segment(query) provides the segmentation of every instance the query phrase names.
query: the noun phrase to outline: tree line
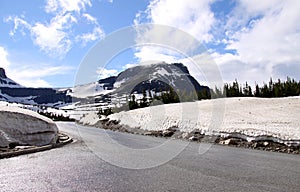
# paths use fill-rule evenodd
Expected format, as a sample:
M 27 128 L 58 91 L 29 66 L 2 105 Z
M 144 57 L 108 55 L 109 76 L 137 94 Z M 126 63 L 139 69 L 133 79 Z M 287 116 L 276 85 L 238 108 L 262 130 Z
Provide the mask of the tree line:
M 65 116 L 61 114 L 55 114 L 50 112 L 38 111 L 37 111 L 39 114 L 49 118 L 53 120 L 54 121 L 72 121 L 72 122 L 76 120 L 69 117 L 70 116 Z
M 107 116 L 113 113 L 151 106 L 172 103 L 187 102 L 205 99 L 212 99 L 226 97 L 261 97 L 270 98 L 275 97 L 300 96 L 300 81 L 298 82 L 289 77 L 284 81 L 278 79 L 275 83 L 271 77 L 269 83 L 264 83 L 260 87 L 257 83 L 253 89 L 247 82 L 242 85 L 236 80 L 231 83 L 225 83 L 223 88 L 217 88 L 208 90 L 204 89 L 200 91 L 196 91 L 188 92 L 181 90 L 175 90 L 171 87 L 157 93 L 156 92 L 152 93 L 151 90 L 142 90 L 142 98 L 137 99 L 135 94 L 131 93 L 128 97 L 128 103 L 118 108 L 113 108 L 101 109 L 97 112 L 99 116 L 103 115 Z
M 278 79 L 275 83 L 271 77 L 269 83 L 265 83 L 261 86 L 260 87 L 257 83 L 253 89 L 247 82 L 243 85 L 241 84 L 236 80 L 231 84 L 225 83 L 223 89 L 222 89 L 215 87 L 215 89 L 211 91 L 212 98 L 229 97 L 263 97 L 267 98 L 280 97 L 295 96 L 299 96 L 300 94 L 300 81 L 298 82 L 293 79 L 289 77 L 286 77 L 288 78 L 284 81 Z
M 131 94 L 129 97 L 129 103 L 128 101 L 129 110 L 147 107 L 151 105 L 153 106 L 156 105 L 174 103 L 186 102 L 204 99 L 211 99 L 211 97 L 210 93 L 207 89 L 203 89 L 199 91 L 192 91 L 188 92 L 183 90 L 176 90 L 176 91 L 171 87 L 167 88 L 169 89 L 164 89 L 167 91 L 161 91 L 157 94 L 156 92 L 152 93 L 151 90 L 148 90 L 148 95 L 144 89 L 142 92 L 143 97 L 140 99 L 136 99 L 136 98 L 135 94 Z

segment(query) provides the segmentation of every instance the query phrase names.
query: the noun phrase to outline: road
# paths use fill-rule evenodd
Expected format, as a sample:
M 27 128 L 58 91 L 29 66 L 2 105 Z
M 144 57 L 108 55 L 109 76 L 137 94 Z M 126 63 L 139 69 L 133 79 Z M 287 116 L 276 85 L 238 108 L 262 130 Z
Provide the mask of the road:
M 79 126 L 72 123 L 58 123 L 59 129 L 75 138 L 75 142 L 62 147 L 47 151 L 0 160 L 0 191 L 6 192 L 13 191 L 64 191 L 68 192 L 73 191 L 172 191 L 274 191 L 300 191 L 300 156 L 223 146 L 194 143 L 176 140 L 172 146 L 186 146 L 182 152 L 170 160 L 152 168 L 131 169 L 118 166 L 119 165 L 132 166 L 121 161 L 120 157 L 111 150 L 111 154 L 120 160 L 114 161 L 98 153 L 93 147 L 101 144 L 98 149 L 108 150 L 110 143 L 117 142 L 130 148 L 142 149 L 154 148 L 167 141 L 166 139 L 106 131 L 101 129 Z M 131 156 L 131 161 L 142 167 L 138 161 L 146 157 Z M 167 146 L 164 150 L 172 151 L 174 147 Z M 167 151 L 162 151 L 161 156 L 164 156 Z M 154 159 L 160 158 L 154 155 Z M 200 155 L 198 150 L 203 151 Z M 107 136 L 114 139 L 109 140 Z

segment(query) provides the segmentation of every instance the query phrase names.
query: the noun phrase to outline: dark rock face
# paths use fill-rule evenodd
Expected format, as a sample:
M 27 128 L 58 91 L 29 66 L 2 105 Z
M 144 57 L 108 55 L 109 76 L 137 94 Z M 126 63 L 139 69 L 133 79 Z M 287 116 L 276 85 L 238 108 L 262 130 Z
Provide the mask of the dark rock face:
M 4 69 L 2 68 L 0 68 L 0 86 L 3 87 L 19 86 L 18 84 L 7 77 Z
M 0 78 L 7 78 L 5 71 L 3 68 L 0 68 Z
M 109 90 L 113 89 L 113 86 L 117 79 L 117 77 L 115 76 L 111 76 L 113 77 L 107 77 L 109 78 L 102 79 L 97 82 L 100 84 L 104 84 L 103 87 L 104 88 L 107 90 Z
M 207 98 L 210 98 L 210 89 L 206 86 L 201 86 L 190 74 L 187 67 L 180 63 L 169 64 L 163 63 L 159 63 L 157 64 L 136 66 L 125 70 L 118 75 L 99 80 L 98 83 L 102 85 L 104 90 L 114 90 L 109 94 L 103 94 L 99 93 L 100 97 L 91 96 L 86 98 L 71 98 L 66 91 L 59 91 L 49 88 L 34 88 L 16 87 L 8 86 L 15 81 L 4 79 L 7 78 L 4 69 L 0 68 L 0 83 L 4 84 L 5 86 L 0 87 L 1 94 L 0 99 L 7 100 L 6 95 L 14 98 L 18 98 L 16 102 L 29 103 L 33 101 L 38 104 L 44 104 L 61 102 L 68 103 L 78 100 L 82 102 L 96 102 L 110 102 L 110 95 L 116 94 L 119 95 L 137 93 L 141 94 L 144 91 L 152 91 L 156 93 L 173 90 L 178 94 L 182 94 L 189 95 L 203 91 L 206 93 Z M 195 98 L 197 100 L 197 94 Z
M 19 85 L 17 83 L 5 80 L 5 78 L 1 79 L 3 78 L 0 78 L 0 84 L 2 84 L 3 86 L 3 84 L 8 86 L 12 86 L 10 85 L 14 86 Z
M 49 88 L 14 88 L 4 87 L 0 87 L 1 92 L 12 97 L 31 97 L 33 101 L 34 101 L 38 104 L 44 104 L 62 102 L 68 103 L 72 102 L 72 98 L 65 93 L 67 92 L 59 92 L 53 89 Z
M 73 102 L 71 97 L 67 95 L 67 90 L 65 91 L 58 91 L 54 89 L 48 88 L 28 88 L 19 86 L 18 84 L 11 80 L 7 77 L 4 69 L 0 67 L 0 84 L 3 84 L 0 88 L 0 98 L 1 100 L 5 100 L 11 102 L 18 102 L 26 104 L 31 102 L 33 101 L 38 104 L 45 104 L 61 102 L 65 103 L 69 103 Z M 6 97 L 8 96 L 12 97 L 9 99 Z M 18 87 L 13 87 L 16 86 Z M 10 99 L 12 98 L 13 100 Z
M 205 89 L 209 93 L 210 89 L 206 86 L 201 86 L 194 77 L 191 76 L 186 66 L 180 63 L 169 64 L 163 63 L 157 63 L 159 64 L 145 65 L 138 66 L 131 68 L 127 69 L 119 74 L 116 78 L 114 82 L 123 82 L 120 87 L 117 88 L 116 92 L 119 93 L 129 93 L 129 94 L 134 92 L 141 93 L 146 90 L 151 90 L 155 92 L 167 91 L 171 89 L 171 88 L 176 91 L 183 91 L 187 93 L 195 92 L 199 92 Z

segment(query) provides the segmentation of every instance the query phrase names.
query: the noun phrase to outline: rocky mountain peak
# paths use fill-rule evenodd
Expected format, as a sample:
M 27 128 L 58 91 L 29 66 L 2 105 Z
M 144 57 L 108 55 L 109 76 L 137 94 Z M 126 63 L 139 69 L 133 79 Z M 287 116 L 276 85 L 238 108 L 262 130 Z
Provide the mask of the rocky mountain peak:
M 209 93 L 209 88 L 205 86 L 201 86 L 194 77 L 191 76 L 188 69 L 184 64 L 180 63 L 174 63 L 170 64 L 164 63 L 158 63 L 154 64 L 140 65 L 127 69 L 123 71 L 115 78 L 113 80 L 114 93 L 120 94 L 143 93 L 143 91 L 147 91 L 158 92 L 167 91 L 171 89 L 189 94 L 196 92 L 200 92 L 204 89 Z
M 5 71 L 3 68 L 0 68 L 0 78 L 7 78 Z

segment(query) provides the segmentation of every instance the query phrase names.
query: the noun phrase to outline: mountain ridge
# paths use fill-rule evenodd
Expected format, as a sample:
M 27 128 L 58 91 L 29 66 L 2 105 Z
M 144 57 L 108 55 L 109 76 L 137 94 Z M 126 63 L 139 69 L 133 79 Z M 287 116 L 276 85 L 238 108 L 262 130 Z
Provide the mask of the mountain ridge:
M 54 105 L 56 103 L 64 104 L 77 102 L 78 104 L 97 103 L 106 102 L 107 105 L 114 102 L 113 100 L 123 99 L 127 100 L 131 94 L 141 94 L 146 91 L 156 93 L 160 93 L 170 91 L 171 89 L 178 93 L 179 92 L 183 92 L 187 94 L 204 91 L 209 98 L 210 91 L 209 87 L 200 85 L 196 79 L 192 76 L 191 76 L 187 67 L 181 63 L 175 63 L 171 64 L 163 63 L 156 63 L 149 65 L 141 65 L 126 69 L 115 76 L 108 77 L 88 84 L 80 85 L 70 88 L 52 89 L 54 88 L 33 88 L 23 87 L 15 82 L 15 87 L 8 84 L 8 83 L 0 85 L 0 100 L 11 102 L 18 102 L 26 104 L 31 104 L 46 105 L 50 103 Z M 0 83 L 8 80 L 4 69 L 0 67 Z M 10 80 L 12 84 L 14 81 Z
M 57 90 L 50 88 L 35 88 L 25 87 L 17 83 L 11 79 L 7 77 L 6 73 L 4 68 L 0 68 L 0 101 L 13 102 L 25 104 L 49 105 L 54 105 L 58 104 L 71 103 L 72 101 L 71 97 L 70 97 L 65 93 L 67 92 Z
M 11 79 L 7 77 L 6 73 L 4 68 L 0 68 L 0 87 L 4 87 L 19 88 L 24 87 L 22 86 Z

